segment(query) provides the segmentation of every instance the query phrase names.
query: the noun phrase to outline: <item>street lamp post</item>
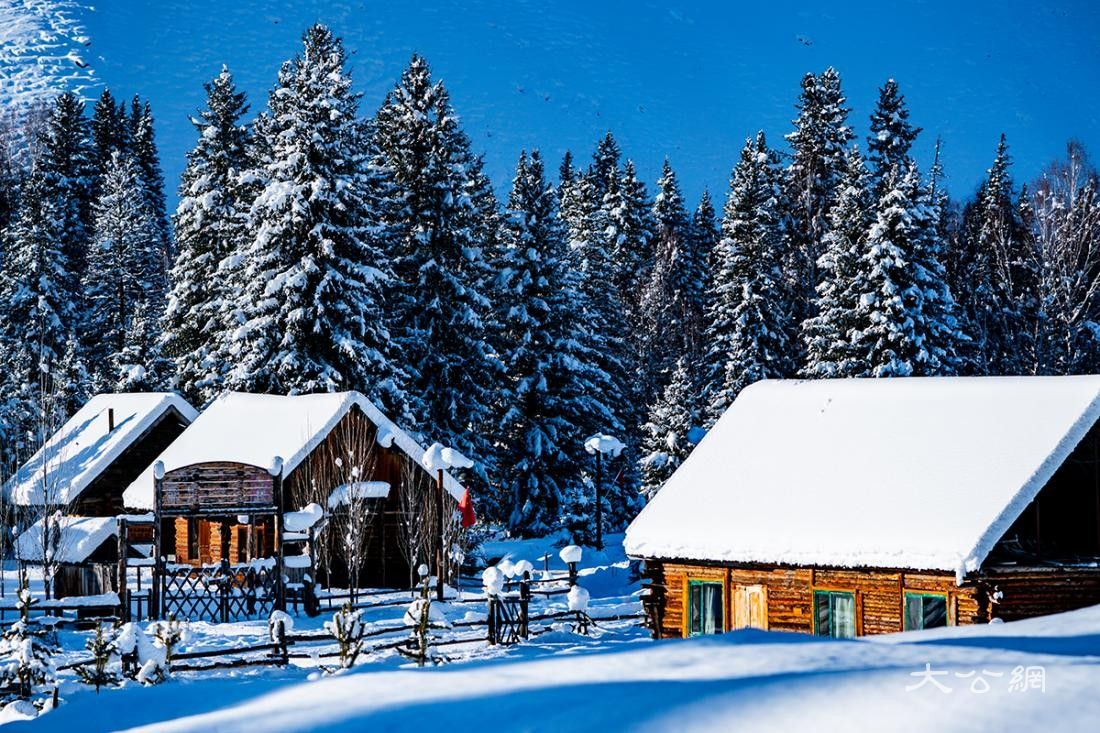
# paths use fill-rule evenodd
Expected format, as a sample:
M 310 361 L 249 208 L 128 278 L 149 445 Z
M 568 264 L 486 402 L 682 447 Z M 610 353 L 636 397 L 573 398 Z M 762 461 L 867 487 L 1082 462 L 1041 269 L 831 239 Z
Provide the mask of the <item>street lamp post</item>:
M 591 455 L 595 455 L 596 463 L 595 504 L 595 545 L 597 550 L 603 550 L 602 527 L 603 523 L 602 516 L 602 462 L 604 454 L 613 457 L 618 457 L 626 446 L 614 436 L 598 433 L 591 436 L 584 441 L 584 449 Z

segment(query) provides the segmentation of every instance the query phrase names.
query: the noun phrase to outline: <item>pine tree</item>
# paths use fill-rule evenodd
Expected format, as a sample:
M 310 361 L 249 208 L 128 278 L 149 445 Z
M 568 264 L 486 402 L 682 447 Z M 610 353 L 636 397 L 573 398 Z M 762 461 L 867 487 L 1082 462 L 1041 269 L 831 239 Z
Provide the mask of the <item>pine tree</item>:
M 228 70 L 224 66 L 221 73 L 206 85 L 207 108 L 192 120 L 198 133 L 198 142 L 188 156 L 179 191 L 180 199 L 175 218 L 175 232 L 178 254 L 170 275 L 171 287 L 163 323 L 163 354 L 176 363 L 176 384 L 181 391 L 198 404 L 203 404 L 219 391 L 226 365 L 217 362 L 217 344 L 232 327 L 221 319 L 238 283 L 229 281 L 219 273 L 219 265 L 234 253 L 246 234 L 247 203 L 238 178 L 248 167 L 248 130 L 240 121 L 248 109 L 244 94 L 238 91 Z
M 488 436 L 482 433 L 490 417 L 492 390 L 500 371 L 486 322 L 491 304 L 482 289 L 487 277 L 485 243 L 478 235 L 485 232 L 485 197 L 472 196 L 478 190 L 477 165 L 442 82 L 434 82 L 425 59 L 415 55 L 375 118 L 375 145 L 380 154 L 378 167 L 386 169 L 396 185 L 394 204 L 386 207 L 392 232 L 386 254 L 397 276 L 394 339 L 410 376 L 408 391 L 419 430 L 457 448 L 474 461 L 483 477 L 492 474 L 492 452 Z
M 131 330 L 131 321 L 140 306 L 144 306 L 146 314 L 158 311 L 162 304 L 155 301 L 162 265 L 156 222 L 146 207 L 135 166 L 129 156 L 115 151 L 101 180 L 99 196 L 94 204 L 94 239 L 89 258 L 85 289 L 86 309 L 82 330 L 85 341 L 86 362 L 93 389 L 111 392 L 120 376 L 114 371 L 118 355 L 126 348 Z
M 877 205 L 877 216 L 857 264 L 852 280 L 859 293 L 859 302 L 852 342 L 853 359 L 863 366 L 852 376 L 938 376 L 954 374 L 958 369 L 958 344 L 961 338 L 955 316 L 955 304 L 947 285 L 932 213 L 915 167 L 910 163 L 905 170 L 893 169 L 884 182 L 884 193 Z
M 644 427 L 641 451 L 641 492 L 648 499 L 652 498 L 688 456 L 692 447 L 690 440 L 692 430 L 701 424 L 703 417 L 696 408 L 700 386 L 695 376 L 695 371 L 686 357 L 680 357 L 677 361 L 670 379 L 658 399 L 650 409 L 648 419 Z
M 782 228 L 778 208 L 779 191 L 776 153 L 768 149 L 764 135 L 761 131 L 755 138 L 747 140 L 733 174 L 721 226 L 722 238 L 718 245 L 707 340 L 709 347 L 709 423 L 713 424 L 743 388 L 760 379 L 787 377 L 793 372 L 790 343 L 791 319 L 790 295 L 785 290 L 780 264 L 784 249 Z
M 95 172 L 90 126 L 85 116 L 85 103 L 75 94 L 66 92 L 57 97 L 39 141 L 39 151 L 36 167 L 43 176 L 46 196 L 51 197 L 60 210 L 59 234 L 66 263 L 67 276 L 64 282 L 65 296 L 71 298 L 74 309 L 81 309 L 80 284 L 85 271 L 92 230 L 92 195 Z
M 30 174 L 22 191 L 19 215 L 8 233 L 3 267 L 0 271 L 0 344 L 5 354 L 5 370 L 0 384 L 4 398 L 3 419 L 9 426 L 9 451 L 23 453 L 34 446 L 23 443 L 21 436 L 33 434 L 41 419 L 51 424 L 68 417 L 60 413 L 48 416 L 40 415 L 45 396 L 42 391 L 53 387 L 49 377 L 64 358 L 76 324 L 77 313 L 68 284 L 70 278 L 62 234 L 63 212 L 51 192 L 47 175 L 39 169 Z
M 157 246 L 161 259 L 161 266 L 150 284 L 157 289 L 148 295 L 151 302 L 162 303 L 167 289 L 167 274 L 174 258 L 172 240 L 165 207 L 164 183 L 154 133 L 154 122 L 149 102 L 142 103 L 136 95 L 132 100 L 129 118 L 130 130 L 129 134 L 130 152 L 136 168 L 145 206 L 154 227 Z
M 4 631 L 0 641 L 0 683 L 5 689 L 12 690 L 18 698 L 29 699 L 35 692 L 44 690 L 56 681 L 56 668 L 52 658 L 59 650 L 57 644 L 49 637 L 49 630 L 29 622 L 29 610 L 33 602 L 31 594 L 24 581 L 16 603 L 21 618 Z
M 95 104 L 90 125 L 93 147 L 93 160 L 96 176 L 102 176 L 107 171 L 114 153 L 128 152 L 130 146 L 129 135 L 130 127 L 124 104 L 116 101 L 109 89 L 105 89 Z
M 139 302 L 135 307 L 122 349 L 111 356 L 111 372 L 117 376 L 113 391 L 118 392 L 141 392 L 156 391 L 167 381 L 166 376 L 171 369 L 161 355 L 158 340 L 159 333 L 157 320 L 150 317 L 148 313 L 150 306 L 148 302 Z
M 706 351 L 705 336 L 709 306 L 709 299 L 716 249 L 721 236 L 716 223 L 716 214 L 709 191 L 704 190 L 698 205 L 693 213 L 689 229 L 690 246 L 687 251 L 691 254 L 681 271 L 684 278 L 684 303 L 688 313 L 687 322 L 694 324 L 690 331 L 689 352 L 692 363 L 701 364 Z
M 668 380 L 677 359 L 688 351 L 691 338 L 688 300 L 692 296 L 687 290 L 693 286 L 695 274 L 690 271 L 695 265 L 690 248 L 693 243 L 690 236 L 688 218 L 675 174 L 666 158 L 658 185 L 652 213 L 655 228 L 654 261 L 641 296 L 638 332 L 640 339 L 640 362 L 646 369 L 639 376 L 646 381 L 642 397 L 648 405 Z
M 239 361 L 226 378 L 229 387 L 251 391 L 294 394 L 345 389 L 361 389 L 398 420 L 404 415 L 404 398 L 397 384 L 398 373 L 391 361 L 382 292 L 390 281 L 372 213 L 373 188 L 366 132 L 357 116 L 359 96 L 352 91 L 342 44 L 325 26 L 315 25 L 304 34 L 302 54 L 284 64 L 268 101 L 269 113 L 257 133 L 265 137 L 255 176 L 264 183 L 250 210 L 248 248 L 243 254 L 244 283 L 239 308 L 247 321 L 236 337 Z
M 858 149 L 853 147 L 848 155 L 846 175 L 840 187 L 837 203 L 830 215 L 829 230 L 824 239 L 824 251 L 817 265 L 822 278 L 816 289 L 815 315 L 802 323 L 802 335 L 806 356 L 802 372 L 803 376 L 820 378 L 853 376 L 866 372 L 866 365 L 858 361 L 852 342 L 859 325 L 856 315 L 865 286 L 860 280 L 859 262 L 865 251 L 867 236 L 873 220 L 874 208 L 870 190 L 870 177 Z
M 1040 314 L 1040 262 L 1031 227 L 1026 189 L 1017 200 L 1009 168 L 1011 164 L 1006 141 L 1002 134 L 993 164 L 979 191 L 976 207 L 973 211 L 974 227 L 973 314 L 979 372 L 991 374 L 1033 374 L 1037 366 L 1036 337 Z
M 501 309 L 504 328 L 501 358 L 508 374 L 506 408 L 496 432 L 504 446 L 501 463 L 509 530 L 521 536 L 544 535 L 556 528 L 571 487 L 580 483 L 584 426 L 600 416 L 610 419 L 609 409 L 600 400 L 606 377 L 592 366 L 596 356 L 586 348 L 577 315 L 583 308 L 583 299 L 568 263 L 568 251 L 556 208 L 555 192 L 545 179 L 541 159 L 537 152 L 520 158 L 507 207 L 509 216 L 503 229 L 507 268 Z
M 895 80 L 890 79 L 879 89 L 879 97 L 870 119 L 870 135 L 868 139 L 868 160 L 873 182 L 872 193 L 879 200 L 885 193 L 886 179 L 893 169 L 904 170 L 908 164 L 911 145 L 922 130 L 909 122 L 909 110 Z
M 821 278 L 816 266 L 822 253 L 832 210 L 836 203 L 839 187 L 845 172 L 847 147 L 854 134 L 847 124 L 848 109 L 841 88 L 839 73 L 831 67 L 817 76 L 807 73 L 803 79 L 795 128 L 786 138 L 791 147 L 791 163 L 785 172 L 784 201 L 790 220 L 790 242 L 784 265 L 793 298 L 794 316 L 798 322 L 814 314 L 814 290 Z

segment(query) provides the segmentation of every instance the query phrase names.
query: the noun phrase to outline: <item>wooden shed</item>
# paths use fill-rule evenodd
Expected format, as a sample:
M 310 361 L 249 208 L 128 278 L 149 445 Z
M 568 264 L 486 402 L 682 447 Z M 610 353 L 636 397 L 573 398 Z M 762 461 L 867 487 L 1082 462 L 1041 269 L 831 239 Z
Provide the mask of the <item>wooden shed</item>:
M 401 525 L 409 509 L 402 502 L 402 490 L 413 483 L 422 494 L 433 490 L 435 477 L 420 465 L 424 450 L 359 392 L 346 392 L 292 396 L 227 393 L 217 398 L 187 430 L 158 457 L 165 469 L 161 502 L 157 505 L 153 467 L 137 478 L 125 492 L 126 507 L 136 511 L 157 511 L 162 518 L 161 545 L 169 563 L 208 566 L 227 560 L 234 565 L 287 553 L 288 576 L 302 576 L 300 558 L 310 557 L 310 567 L 321 561 L 324 584 L 341 586 L 347 583 L 349 568 L 339 542 L 337 525 L 346 521 L 362 521 L 364 564 L 352 568 L 360 585 L 403 586 L 408 585 L 410 562 L 401 546 Z M 447 502 L 458 502 L 464 489 L 451 475 L 442 475 Z M 294 514 L 298 525 L 279 528 Z M 356 501 L 339 501 L 340 490 L 349 495 Z M 312 507 L 314 520 L 302 524 Z M 349 505 L 357 515 L 348 518 Z
M 125 393 L 96 395 L 71 417 L 3 486 L 9 506 L 13 511 L 12 524 L 21 533 L 16 539 L 17 558 L 29 564 L 42 564 L 45 557 L 57 564 L 54 583 L 57 596 L 81 595 L 92 589 L 95 594 L 114 590 L 115 575 L 107 566 L 114 562 L 103 558 L 118 551 L 107 542 L 86 546 L 90 530 L 95 537 L 109 529 L 114 537 L 117 516 L 123 509 L 123 492 L 132 481 L 153 463 L 154 458 L 176 439 L 198 415 L 192 406 L 176 393 Z M 141 540 L 139 531 L 133 539 Z
M 644 560 L 649 583 L 647 609 L 655 636 L 679 637 L 752 627 L 845 637 L 951 625 L 1013 620 L 1100 604 L 1100 377 L 918 378 L 759 382 L 746 389 L 626 531 L 627 554 Z

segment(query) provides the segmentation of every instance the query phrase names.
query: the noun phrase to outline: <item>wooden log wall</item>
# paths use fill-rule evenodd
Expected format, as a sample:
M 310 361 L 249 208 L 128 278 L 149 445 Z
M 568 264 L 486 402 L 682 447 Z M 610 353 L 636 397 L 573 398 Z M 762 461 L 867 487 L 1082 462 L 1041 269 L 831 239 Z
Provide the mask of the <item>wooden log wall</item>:
M 734 614 L 734 593 L 738 586 L 762 585 L 766 593 L 768 629 L 813 633 L 813 593 L 814 589 L 847 591 L 855 594 L 857 607 L 857 631 L 862 635 L 903 631 L 904 620 L 903 601 L 905 592 L 943 593 L 947 599 L 949 624 L 966 624 L 984 622 L 983 588 L 973 582 L 957 587 L 954 574 L 893 570 L 854 570 L 850 569 L 707 565 L 654 561 L 647 561 L 647 571 L 652 585 L 662 599 L 659 612 L 661 637 L 679 637 L 687 633 L 686 602 L 688 585 L 691 580 L 722 582 L 723 588 L 726 630 L 731 630 Z
M 1014 568 L 1004 567 L 990 569 L 984 572 L 981 582 L 985 588 L 988 599 L 986 618 L 994 617 L 1009 621 L 1072 610 L 1100 603 L 1100 568 L 1068 567 Z

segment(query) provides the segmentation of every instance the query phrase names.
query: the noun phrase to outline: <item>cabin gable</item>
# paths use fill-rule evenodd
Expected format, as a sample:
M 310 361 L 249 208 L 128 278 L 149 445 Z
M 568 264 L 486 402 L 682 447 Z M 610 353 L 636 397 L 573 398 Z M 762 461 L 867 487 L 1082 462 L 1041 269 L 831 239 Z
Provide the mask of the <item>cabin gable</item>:
M 162 416 L 140 435 L 104 470 L 86 488 L 69 506 L 67 513 L 82 516 L 112 516 L 123 512 L 123 492 L 186 428 L 188 421 L 173 407 L 169 407 Z

